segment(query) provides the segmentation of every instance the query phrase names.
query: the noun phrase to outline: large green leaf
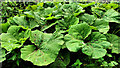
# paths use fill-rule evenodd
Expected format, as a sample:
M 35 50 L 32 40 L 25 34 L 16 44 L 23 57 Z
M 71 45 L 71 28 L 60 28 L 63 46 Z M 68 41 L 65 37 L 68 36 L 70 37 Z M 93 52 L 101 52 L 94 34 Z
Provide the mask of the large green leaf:
M 39 21 L 41 19 L 46 20 L 44 19 L 49 20 L 56 19 L 56 17 L 54 16 L 52 16 L 52 14 L 54 10 L 54 8 L 53 8 L 47 7 L 49 8 L 45 8 L 39 11 L 33 12 L 29 11 L 31 12 L 28 12 L 24 13 L 34 17 L 35 19 Z
M 71 26 L 68 33 L 77 39 L 84 39 L 88 37 L 89 35 L 90 33 L 91 35 L 91 30 L 90 26 L 86 23 L 82 23 L 80 24 L 79 24 Z
M 112 44 L 111 49 L 112 49 L 112 53 L 114 53 L 119 54 L 120 52 L 120 44 L 119 40 L 120 42 L 120 37 L 117 36 L 113 34 L 107 34 L 106 36 L 108 41 Z
M 79 18 L 76 17 L 71 15 L 67 15 L 69 16 L 64 16 L 64 19 L 58 21 L 58 25 L 56 25 L 57 28 L 64 29 L 68 29 L 70 26 L 75 25 L 79 23 Z
M 7 32 L 8 33 L 2 33 L 0 37 L 1 39 L 1 47 L 5 48 L 7 51 L 11 51 L 16 48 L 20 48 L 27 39 L 28 37 L 29 39 L 30 30 L 25 31 L 24 28 L 23 30 L 21 26 L 17 26 L 13 25 L 15 26 L 10 26 Z
M 21 16 L 21 17 L 16 16 L 12 18 L 14 19 L 12 20 L 14 20 L 16 24 L 23 26 L 27 28 L 28 26 L 28 24 L 26 20 L 25 21 L 25 16 Z
M 39 32 L 41 31 L 36 30 L 36 31 L 33 31 L 32 33 L 34 36 L 35 32 L 36 32 L 36 36 L 38 37 L 34 37 L 34 39 L 42 41 L 40 44 L 39 43 L 38 41 L 34 42 L 40 45 L 39 46 L 39 47 L 35 45 L 28 45 L 21 49 L 21 58 L 28 61 L 31 61 L 34 65 L 43 66 L 47 65 L 55 61 L 55 59 L 56 59 L 59 52 L 62 46 L 60 45 L 63 45 L 64 42 L 60 39 L 64 37 L 54 37 L 54 35 L 43 33 Z M 43 38 L 40 37 L 43 35 Z M 33 41 L 32 39 L 31 41 Z
M 90 56 L 94 59 L 97 59 L 102 57 L 106 55 L 107 52 L 105 48 L 104 50 L 101 45 L 95 43 L 91 43 L 90 45 L 89 43 L 87 47 L 86 45 L 83 49 L 82 47 L 82 52 L 89 56 Z
M 31 26 L 34 26 L 34 28 L 36 23 L 35 22 L 39 23 L 41 27 L 41 29 L 43 31 L 53 26 L 53 25 L 55 25 L 57 22 L 54 23 L 48 23 L 48 21 L 46 20 L 59 19 L 60 18 L 59 15 L 55 15 L 53 13 L 54 8 L 50 8 L 50 7 L 49 8 L 46 8 L 39 11 L 36 11 L 37 12 L 29 11 L 29 12 L 25 12 L 25 14 L 27 14 L 28 17 L 30 17 L 30 18 L 35 18 L 33 19 L 33 23 L 31 23 Z M 37 27 L 37 24 L 36 27 Z M 32 22 L 30 21 L 30 22 Z M 31 20 L 31 19 L 30 19 Z
M 38 30 L 34 30 L 36 31 L 32 31 L 30 37 L 31 42 L 38 46 L 39 46 L 42 41 L 43 37 L 43 33 Z
M 107 41 L 106 36 L 105 35 L 98 32 L 92 32 L 90 36 L 86 39 L 87 43 L 86 44 L 82 49 L 82 52 L 89 56 L 90 56 L 94 59 L 102 58 L 102 57 L 106 55 L 107 51 L 106 49 L 108 49 L 111 45 L 111 43 Z
M 111 9 L 107 10 L 104 14 L 103 19 L 108 20 L 106 21 L 113 22 L 120 23 L 120 13 L 114 10 L 114 9 Z
M 106 41 L 107 40 L 104 34 L 102 34 L 99 32 L 92 32 L 88 38 L 85 40 L 92 41 Z
M 97 28 L 99 31 L 100 32 L 106 34 L 109 30 L 110 26 L 109 28 L 109 22 L 106 21 L 102 19 L 98 19 L 94 22 L 93 26 Z
M 92 42 L 99 45 L 106 49 L 110 47 L 111 46 L 113 45 L 109 42 L 107 41 L 94 41 L 96 42 Z
M 23 45 L 18 44 L 18 42 L 16 38 L 12 35 L 8 33 L 3 33 L 0 35 L 1 41 L 1 47 L 6 49 L 8 51 L 12 51 L 13 49 L 21 47 Z
M 97 59 L 102 57 L 106 55 L 107 51 L 105 50 L 111 46 L 111 45 L 107 40 L 105 36 L 105 35 L 102 34 L 98 32 L 92 32 L 92 34 L 85 40 L 88 41 L 84 47 L 82 48 L 82 52 L 89 56 L 90 56 L 94 59 Z
M 29 19 L 28 22 L 30 24 L 27 26 L 31 29 L 36 28 L 34 27 L 39 27 L 38 23 L 33 19 Z
M 21 54 L 22 52 L 21 57 L 23 59 L 29 61 L 31 61 L 34 65 L 43 66 L 47 65 L 53 62 L 54 62 L 61 47 L 60 46 L 53 48 L 54 47 L 50 45 L 57 45 L 55 44 L 49 44 L 49 46 L 45 45 L 45 44 L 43 45 L 48 47 L 44 48 L 46 47 L 43 48 L 43 47 L 40 49 L 34 50 L 37 48 L 33 45 L 31 45 L 25 46 L 25 47 L 21 49 Z
M 6 32 L 12 35 L 13 36 L 22 44 L 26 41 L 29 36 L 30 33 L 30 30 L 25 31 L 21 26 L 16 26 L 14 25 L 9 27 L 8 31 Z M 26 34 L 28 34 L 26 35 Z M 28 36 L 27 35 L 28 35 Z
M 84 21 L 90 25 L 91 25 L 95 22 L 93 21 L 97 18 L 93 15 L 85 14 L 84 15 L 80 15 L 79 18 L 80 20 Z
M 59 9 L 62 10 L 63 14 L 66 15 L 73 14 L 74 16 L 78 16 L 79 14 L 84 12 L 83 8 L 79 5 L 76 4 L 78 3 L 72 3 L 74 4 L 70 3 L 72 4 L 65 4 Z
M 13 19 L 15 23 L 13 23 L 21 26 L 22 26 L 27 29 L 29 28 L 32 29 L 39 26 L 37 22 L 33 19 L 31 18 L 32 19 L 28 19 L 28 22 L 25 17 L 26 16 L 19 16 L 21 17 L 16 16 L 14 17 L 13 18 Z
M 67 47 L 69 51 L 73 52 L 77 52 L 79 50 L 83 47 L 84 43 L 82 40 L 71 40 L 67 42 L 66 43 L 66 47 Z
M 91 33 L 91 29 L 87 23 L 83 23 L 75 25 L 74 25 L 70 27 L 69 32 L 68 33 L 70 34 L 65 35 L 64 39 L 66 42 L 66 44 L 65 44 L 69 51 L 73 52 L 77 52 L 78 51 L 83 47 L 85 43 L 82 41 L 87 37 L 89 37 L 87 36 Z
M 23 34 L 23 30 L 22 29 L 21 31 L 22 27 L 13 25 L 14 26 L 10 26 L 7 32 L 8 33 L 9 33 L 15 37 L 15 38 L 19 40 L 21 38 L 19 37 L 24 37 L 24 35 L 20 35 L 18 34 Z
M 96 18 L 97 16 L 102 17 L 104 13 L 103 9 L 104 10 L 106 9 L 98 7 L 97 7 L 93 7 L 90 9 L 94 12 L 92 12 L 94 16 L 95 14 Z

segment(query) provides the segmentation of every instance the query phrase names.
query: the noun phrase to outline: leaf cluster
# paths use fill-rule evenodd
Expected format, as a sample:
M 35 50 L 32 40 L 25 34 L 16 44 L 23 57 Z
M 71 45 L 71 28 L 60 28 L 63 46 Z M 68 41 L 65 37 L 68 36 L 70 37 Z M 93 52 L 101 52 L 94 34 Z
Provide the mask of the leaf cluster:
M 26 11 L 8 19 L 7 23 L 0 24 L 0 26 L 2 29 L 0 37 L 0 41 L 1 45 L 0 50 L 0 62 L 2 62 L 8 59 L 11 60 L 17 60 L 17 64 L 19 65 L 19 59 L 23 59 L 25 61 L 29 61 L 33 63 L 35 65 L 40 66 L 57 67 L 55 66 L 64 67 L 62 68 L 69 66 L 77 67 L 88 66 L 109 66 L 109 67 L 117 65 L 120 63 L 117 57 L 120 53 L 120 35 L 118 34 L 120 31 L 119 32 L 120 20 L 120 14 L 118 8 L 118 4 L 112 3 L 106 4 L 91 2 L 93 3 L 88 3 L 84 4 L 80 3 L 73 3 L 55 2 L 51 3 L 51 2 L 42 3 L 42 2 L 35 5 L 30 5 L 25 8 Z M 11 54 L 13 54 L 13 56 L 9 58 L 6 57 L 10 55 Z M 18 54 L 14 51 L 18 48 Z M 112 27 L 116 25 L 117 23 L 117 27 Z M 76 60 L 76 62 L 74 61 L 72 60 Z

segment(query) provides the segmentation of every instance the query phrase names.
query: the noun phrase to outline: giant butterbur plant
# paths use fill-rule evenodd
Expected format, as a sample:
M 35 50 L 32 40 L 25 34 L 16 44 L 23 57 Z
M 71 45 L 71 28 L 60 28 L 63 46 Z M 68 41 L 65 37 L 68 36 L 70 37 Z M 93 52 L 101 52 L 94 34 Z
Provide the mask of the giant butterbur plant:
M 0 36 L 1 40 L 0 39 L 1 44 L 0 51 L 0 62 L 8 61 L 12 59 L 13 61 L 16 60 L 16 62 L 19 66 L 20 59 L 22 59 L 27 62 L 28 61 L 30 61 L 34 65 L 41 66 L 54 67 L 58 66 L 63 67 L 67 67 L 74 66 L 72 67 L 89 66 L 114 66 L 119 64 L 120 62 L 117 57 L 120 53 L 119 49 L 120 47 L 120 39 L 119 35 L 120 23 L 120 15 L 119 10 L 117 6 L 116 7 L 113 5 L 117 5 L 119 4 L 111 3 L 106 6 L 113 6 L 115 7 L 106 8 L 104 5 L 106 4 L 98 3 L 98 4 L 94 2 L 90 3 L 83 4 L 81 3 L 71 3 L 57 2 L 49 3 L 51 2 L 47 2 L 45 3 L 39 3 L 36 5 L 30 5 L 24 10 L 27 10 L 23 12 L 19 15 L 13 16 L 15 17 L 10 17 L 6 23 L 0 24 L 2 28 L 3 32 Z M 117 23 L 117 27 L 113 31 L 113 25 Z M 16 50 L 18 50 L 18 54 L 17 55 Z M 11 54 L 14 56 L 9 56 Z

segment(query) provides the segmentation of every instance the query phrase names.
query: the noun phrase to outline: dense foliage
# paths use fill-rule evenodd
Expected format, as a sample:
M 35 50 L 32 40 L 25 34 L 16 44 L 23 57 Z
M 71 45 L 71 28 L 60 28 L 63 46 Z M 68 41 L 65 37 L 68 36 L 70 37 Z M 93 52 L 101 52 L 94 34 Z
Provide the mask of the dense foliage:
M 80 3 L 58 2 L 47 2 L 45 3 L 38 3 L 36 4 L 34 3 L 16 10 L 13 10 L 16 8 L 7 7 L 5 7 L 11 11 L 10 15 L 7 15 L 8 17 L 4 19 L 6 12 L 3 12 L 3 20 L 7 19 L 7 21 L 3 21 L 3 22 L 4 23 L 0 24 L 0 28 L 2 29 L 0 37 L 0 41 L 1 45 L 0 50 L 0 62 L 4 62 L 15 61 L 13 62 L 17 64 L 17 66 L 22 66 L 21 63 L 24 62 L 30 61 L 33 65 L 40 66 L 52 67 L 53 68 L 57 66 L 61 68 L 68 67 L 80 67 L 84 66 L 86 67 L 93 66 L 93 67 L 97 66 L 101 66 L 106 67 L 104 66 L 112 67 L 118 65 L 119 65 L 120 61 L 120 56 L 119 58 L 120 52 L 120 8 L 119 10 L 120 5 L 117 3 L 94 3 L 96 2 L 88 3 Z M 12 13 L 15 11 L 18 11 L 17 14 Z M 7 10 L 2 10 L 5 11 Z

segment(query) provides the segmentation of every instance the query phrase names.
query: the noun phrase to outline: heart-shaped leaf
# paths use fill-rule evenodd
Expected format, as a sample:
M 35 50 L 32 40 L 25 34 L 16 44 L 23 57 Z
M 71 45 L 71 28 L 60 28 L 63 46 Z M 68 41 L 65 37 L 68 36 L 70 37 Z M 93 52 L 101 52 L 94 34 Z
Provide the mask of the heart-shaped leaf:
M 60 45 L 63 45 L 64 42 L 60 39 L 64 37 L 60 36 L 62 37 L 54 37 L 54 35 L 43 33 L 41 31 L 35 30 L 37 31 L 32 31 L 31 34 L 31 38 L 33 38 L 29 40 L 33 41 L 35 38 L 37 41 L 32 42 L 36 44 L 35 45 L 31 45 L 23 46 L 25 47 L 21 49 L 21 58 L 25 60 L 30 61 L 35 65 L 41 66 L 45 66 L 55 61 L 55 59 L 56 59 L 59 52 L 62 46 Z

